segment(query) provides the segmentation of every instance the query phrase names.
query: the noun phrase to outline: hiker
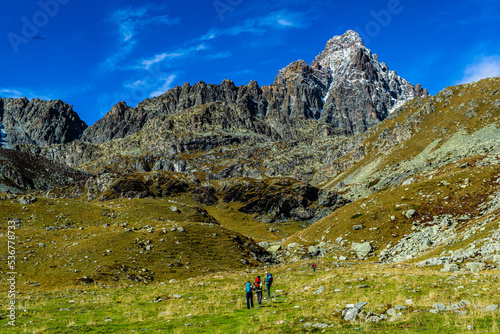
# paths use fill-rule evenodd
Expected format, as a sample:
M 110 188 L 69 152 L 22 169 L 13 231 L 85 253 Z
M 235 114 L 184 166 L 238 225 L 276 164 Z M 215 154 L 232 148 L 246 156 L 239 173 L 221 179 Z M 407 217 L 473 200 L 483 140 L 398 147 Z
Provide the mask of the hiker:
M 271 288 L 273 281 L 273 277 L 271 273 L 266 272 L 266 282 L 265 280 L 266 287 L 268 298 L 269 299 L 271 298 L 270 293 Z
M 316 265 L 314 262 L 312 265 L 313 272 L 315 272 L 316 266 Z
M 260 276 L 257 276 L 254 283 L 254 289 L 256 292 L 258 305 L 262 305 L 262 282 Z
M 250 309 L 250 304 L 252 308 L 254 307 L 253 302 L 253 289 L 252 285 L 250 281 L 248 281 L 245 286 L 246 299 L 247 305 L 247 309 Z

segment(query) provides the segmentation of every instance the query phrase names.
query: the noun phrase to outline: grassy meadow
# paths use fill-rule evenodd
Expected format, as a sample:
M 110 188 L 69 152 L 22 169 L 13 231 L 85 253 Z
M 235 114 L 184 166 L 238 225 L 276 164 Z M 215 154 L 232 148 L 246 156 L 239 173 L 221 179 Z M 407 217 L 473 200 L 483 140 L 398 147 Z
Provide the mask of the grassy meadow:
M 466 333 L 499 333 L 500 325 L 497 313 L 483 311 L 484 307 L 498 303 L 498 274 L 494 271 L 477 274 L 459 274 L 441 273 L 436 270 L 374 264 L 343 264 L 324 259 L 319 261 L 316 273 L 312 272 L 309 261 L 271 268 L 275 278 L 271 300 L 264 300 L 262 307 L 258 307 L 254 296 L 255 309 L 247 310 L 243 289 L 245 281 L 254 279 L 258 274 L 263 275 L 266 269 L 261 268 L 255 272 L 219 273 L 173 282 L 161 282 L 112 287 L 100 287 L 96 285 L 76 286 L 62 290 L 44 291 L 36 287 L 21 286 L 15 328 L 6 325 L 7 319 L 0 320 L 1 332 L 18 333 L 203 333 L 312 333 L 316 332 L 339 333 Z M 343 319 L 340 312 L 348 303 L 368 302 L 363 311 L 380 315 L 396 305 L 405 305 L 406 309 L 401 310 L 401 319 L 394 321 L 385 320 L 378 323 L 371 323 L 360 320 L 351 323 Z M 462 316 L 451 310 L 435 314 L 428 312 L 436 302 L 449 306 L 465 299 L 470 302 Z M 0 301 L 4 305 L 8 302 L 4 293 Z M 315 328 L 313 324 L 322 324 L 328 328 Z M 322 286 L 325 292 L 317 294 Z

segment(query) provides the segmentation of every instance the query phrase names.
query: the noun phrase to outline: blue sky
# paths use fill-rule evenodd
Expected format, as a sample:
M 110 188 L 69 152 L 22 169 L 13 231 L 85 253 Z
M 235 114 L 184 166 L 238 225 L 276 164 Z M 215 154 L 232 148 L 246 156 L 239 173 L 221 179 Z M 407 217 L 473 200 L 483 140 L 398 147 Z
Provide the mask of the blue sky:
M 202 80 L 208 83 L 218 83 L 227 78 L 240 85 L 256 80 L 261 86 L 270 84 L 279 70 L 299 58 L 310 63 L 323 49 L 327 40 L 350 29 L 358 31 L 369 48 L 400 75 L 414 84 L 420 83 L 434 95 L 444 87 L 500 74 L 500 0 L 429 1 L 405 0 L 328 1 L 276 0 L 171 0 L 167 1 L 79 0 L 3 1 L 0 17 L 0 97 L 22 97 L 48 99 L 61 99 L 74 106 L 74 110 L 90 125 L 103 116 L 117 102 L 122 100 L 133 106 L 146 98 L 159 95 L 170 88 L 188 82 L 192 84 Z

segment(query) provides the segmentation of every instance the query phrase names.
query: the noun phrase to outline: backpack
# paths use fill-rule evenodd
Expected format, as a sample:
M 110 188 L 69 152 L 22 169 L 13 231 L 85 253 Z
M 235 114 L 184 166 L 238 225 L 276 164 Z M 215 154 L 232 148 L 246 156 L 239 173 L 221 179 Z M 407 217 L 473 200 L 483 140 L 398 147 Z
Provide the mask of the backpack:
M 245 292 L 247 293 L 251 293 L 252 291 L 252 287 L 251 283 L 247 282 L 249 283 L 246 283 Z
M 271 273 L 268 273 L 266 282 L 271 283 L 273 282 L 273 277 Z

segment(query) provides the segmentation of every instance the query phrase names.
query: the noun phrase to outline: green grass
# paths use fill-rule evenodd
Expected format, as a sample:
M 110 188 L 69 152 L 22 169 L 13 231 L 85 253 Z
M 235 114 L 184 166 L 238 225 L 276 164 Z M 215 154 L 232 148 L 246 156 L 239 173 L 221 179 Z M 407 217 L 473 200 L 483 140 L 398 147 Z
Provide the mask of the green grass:
M 321 332 L 310 327 L 304 329 L 304 324 L 310 322 L 332 325 L 326 332 L 349 333 L 467 333 L 467 325 L 473 325 L 476 333 L 493 333 L 498 331 L 499 321 L 496 314 L 488 314 L 474 308 L 497 303 L 496 295 L 499 281 L 494 272 L 477 275 L 458 275 L 451 284 L 448 279 L 453 275 L 426 270 L 370 265 L 339 268 L 329 260 L 318 261 L 318 270 L 314 275 L 310 270 L 310 263 L 305 263 L 273 268 L 275 279 L 272 301 L 265 300 L 262 306 L 247 311 L 243 291 L 244 283 L 257 275 L 243 272 L 211 275 L 184 280 L 171 284 L 152 284 L 118 288 L 101 288 L 91 286 L 55 291 L 22 292 L 19 296 L 16 328 L 8 328 L 11 333 L 116 333 L 145 332 L 188 333 L 292 333 Z M 402 320 L 394 322 L 367 323 L 361 320 L 354 323 L 345 321 L 335 309 L 343 309 L 347 303 L 368 302 L 364 309 L 379 314 L 396 305 L 405 305 L 409 308 L 402 311 Z M 427 312 L 434 303 L 453 304 L 463 299 L 467 299 L 472 303 L 465 316 L 458 316 L 453 312 L 434 314 Z M 325 287 L 325 293 L 317 295 L 313 293 L 321 286 Z M 0 328 L 5 328 L 6 319 L 0 321 Z M 171 298 L 175 294 L 183 295 L 181 299 Z M 0 298 L 1 303 L 6 303 L 5 295 Z M 166 300 L 158 302 L 152 302 L 160 297 Z M 357 287 L 363 284 L 370 287 L 362 289 Z M 405 304 L 408 299 L 412 299 L 412 304 Z

